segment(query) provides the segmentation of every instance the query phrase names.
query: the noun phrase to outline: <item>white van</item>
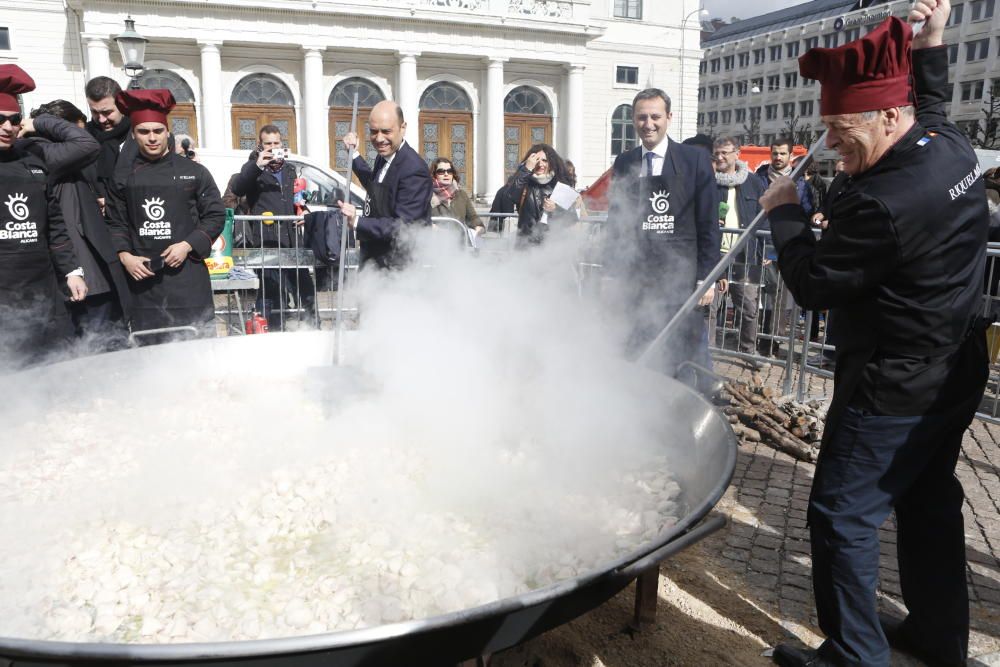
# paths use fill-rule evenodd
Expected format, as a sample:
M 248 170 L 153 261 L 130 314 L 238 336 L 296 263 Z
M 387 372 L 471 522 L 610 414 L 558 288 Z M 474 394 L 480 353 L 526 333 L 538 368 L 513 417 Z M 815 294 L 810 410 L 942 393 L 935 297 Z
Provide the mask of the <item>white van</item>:
M 307 182 L 307 190 L 310 194 L 308 206 L 311 211 L 323 210 L 336 204 L 332 197 L 334 190 L 344 191 L 345 174 L 333 172 L 328 165 L 321 165 L 306 157 L 296 154 L 290 154 L 286 160 L 295 170 L 297 178 L 304 178 Z M 210 171 L 220 192 L 223 193 L 232 175 L 239 172 L 249 157 L 249 150 L 218 150 L 198 148 L 196 154 L 202 165 Z M 363 208 L 366 194 L 365 190 L 356 183 L 351 183 L 351 203 Z

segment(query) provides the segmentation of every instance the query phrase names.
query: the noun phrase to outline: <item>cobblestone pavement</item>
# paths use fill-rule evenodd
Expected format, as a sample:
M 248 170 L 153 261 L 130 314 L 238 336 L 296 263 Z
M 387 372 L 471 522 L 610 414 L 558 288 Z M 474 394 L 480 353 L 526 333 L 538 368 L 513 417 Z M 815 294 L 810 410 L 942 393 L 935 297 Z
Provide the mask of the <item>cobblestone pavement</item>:
M 810 577 L 810 552 L 806 522 L 806 508 L 814 467 L 759 443 L 741 446 L 732 485 L 718 508 L 729 516 L 721 553 L 724 565 L 741 576 L 763 603 L 777 610 L 782 626 L 808 643 L 818 640 Z M 981 664 L 1000 665 L 1000 443 L 1000 426 L 975 420 L 966 434 L 957 473 L 966 493 L 965 513 L 969 584 L 973 633 L 970 652 Z M 895 548 L 896 534 L 892 517 L 881 530 L 880 600 L 886 611 L 903 610 Z M 753 373 L 743 362 L 721 362 L 716 363 L 716 371 L 731 378 L 750 382 Z M 783 368 L 767 365 L 755 378 L 766 384 L 780 389 Z M 814 376 L 810 383 L 809 396 L 816 397 L 832 394 L 832 381 Z M 899 658 L 894 664 L 911 664 Z

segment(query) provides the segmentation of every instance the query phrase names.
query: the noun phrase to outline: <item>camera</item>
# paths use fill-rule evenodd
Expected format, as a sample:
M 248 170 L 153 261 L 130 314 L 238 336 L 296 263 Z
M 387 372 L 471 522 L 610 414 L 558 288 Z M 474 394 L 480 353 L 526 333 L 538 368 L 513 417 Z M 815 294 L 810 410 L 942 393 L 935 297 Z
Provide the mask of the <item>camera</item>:
M 275 148 L 271 150 L 272 160 L 285 160 L 287 157 L 287 151 L 283 148 Z
M 181 141 L 181 146 L 183 153 L 183 155 L 189 159 L 194 159 L 196 155 L 195 151 L 191 149 L 191 143 L 189 139 L 186 138 Z

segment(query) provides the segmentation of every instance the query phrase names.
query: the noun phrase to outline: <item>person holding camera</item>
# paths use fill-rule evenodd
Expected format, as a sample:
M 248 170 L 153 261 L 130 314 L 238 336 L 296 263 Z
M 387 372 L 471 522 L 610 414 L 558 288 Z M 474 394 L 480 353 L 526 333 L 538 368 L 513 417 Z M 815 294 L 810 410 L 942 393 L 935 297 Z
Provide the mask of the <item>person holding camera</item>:
M 132 332 L 192 325 L 202 337 L 214 335 L 214 305 L 209 273 L 204 261 L 225 224 L 225 210 L 217 186 L 206 168 L 171 151 L 168 144 L 167 115 L 176 102 L 168 89 L 125 90 L 116 97 L 117 107 L 131 119 L 132 135 L 138 146 L 138 156 L 118 172 L 109 189 L 107 204 L 113 243 L 123 266 L 130 277 Z
M 200 159 L 197 155 L 195 142 L 192 137 L 186 134 L 178 134 L 174 136 L 174 149 L 177 154 L 192 160 L 200 163 Z
M 245 199 L 249 215 L 295 216 L 294 194 L 295 171 L 286 161 L 287 154 L 280 128 L 270 124 L 262 127 L 258 135 L 259 142 L 238 174 L 231 182 L 231 190 L 236 197 Z M 261 284 L 255 308 L 267 317 L 271 330 L 283 330 L 285 321 L 284 313 L 291 302 L 306 312 L 314 312 L 315 290 L 313 282 L 306 269 L 263 269 L 260 274 Z M 248 248 L 295 248 L 304 245 L 296 236 L 297 223 L 289 221 L 263 221 L 244 222 L 237 226 L 237 235 L 242 237 L 242 246 Z

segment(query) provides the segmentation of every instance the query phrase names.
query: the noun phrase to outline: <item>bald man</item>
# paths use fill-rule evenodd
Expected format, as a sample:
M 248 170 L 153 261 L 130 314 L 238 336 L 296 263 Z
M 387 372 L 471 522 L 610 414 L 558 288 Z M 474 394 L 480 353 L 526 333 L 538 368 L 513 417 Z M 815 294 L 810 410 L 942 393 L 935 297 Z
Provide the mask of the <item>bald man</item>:
M 371 261 L 381 268 L 400 268 L 407 263 L 407 253 L 399 235 L 406 225 L 429 225 L 432 182 L 426 163 L 405 140 L 406 123 L 400 105 L 390 101 L 382 101 L 373 108 L 369 117 L 370 141 L 378 155 L 372 168 L 355 150 L 358 144 L 357 134 L 349 133 L 343 140 L 348 149 L 354 151 L 354 170 L 367 193 L 364 211 L 359 213 L 353 205 L 345 202 L 338 203 L 344 215 L 355 228 L 357 237 L 361 245 L 361 266 Z

